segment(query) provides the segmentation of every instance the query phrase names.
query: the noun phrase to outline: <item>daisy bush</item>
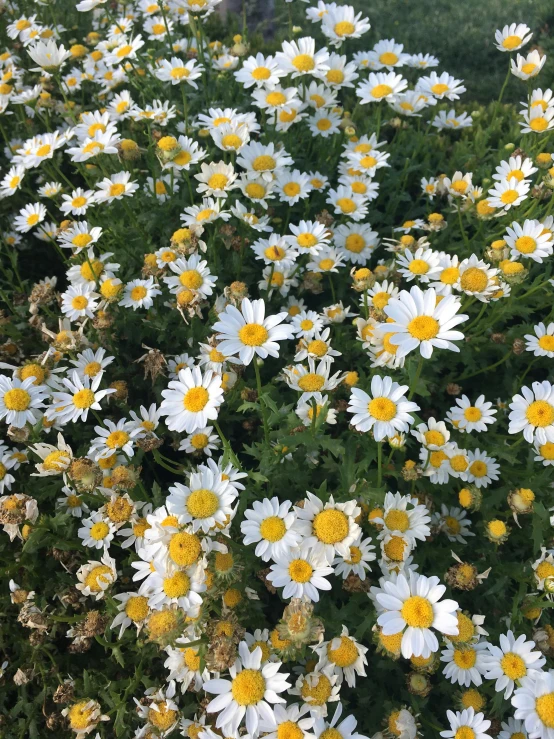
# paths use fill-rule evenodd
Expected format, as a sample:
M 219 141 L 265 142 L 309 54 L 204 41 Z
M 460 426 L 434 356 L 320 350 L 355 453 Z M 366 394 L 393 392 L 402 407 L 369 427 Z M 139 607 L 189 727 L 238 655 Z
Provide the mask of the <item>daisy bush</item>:
M 472 103 L 472 81 L 457 78 L 431 53 L 373 33 L 371 11 L 340 3 L 283 2 L 270 40 L 249 28 L 249 10 L 224 18 L 218 0 L 55 0 L 33 4 L 10 0 L 2 5 L 0 61 L 0 225 L 1 231 L 0 290 L 0 736 L 8 738 L 371 739 L 554 739 L 554 515 L 554 278 L 554 100 L 536 30 L 507 17 L 502 27 L 488 29 L 491 46 L 506 65 L 506 80 L 487 104 Z

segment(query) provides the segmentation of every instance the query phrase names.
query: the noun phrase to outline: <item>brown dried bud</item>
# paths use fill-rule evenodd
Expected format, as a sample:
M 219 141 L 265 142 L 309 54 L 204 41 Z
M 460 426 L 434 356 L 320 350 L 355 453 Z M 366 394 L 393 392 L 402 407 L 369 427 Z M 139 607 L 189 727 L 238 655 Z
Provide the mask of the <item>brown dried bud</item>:
M 118 400 L 126 402 L 128 398 L 128 386 L 126 380 L 114 380 L 108 387 L 117 391 L 109 396 L 110 399 Z
M 53 702 L 59 704 L 63 704 L 72 702 L 74 698 L 74 687 L 72 682 L 68 680 L 62 684 L 57 687 L 54 693 L 53 698 Z
M 456 396 L 459 395 L 462 391 L 462 387 L 455 383 L 448 383 L 446 387 L 446 393 L 452 396 Z
M 71 654 L 79 654 L 87 652 L 91 647 L 93 643 L 92 639 L 84 637 L 77 637 L 68 647 L 68 652 Z
M 92 637 L 102 634 L 104 632 L 109 620 L 109 616 L 101 614 L 100 611 L 92 610 L 87 613 L 83 622 L 79 622 L 79 631 L 81 636 Z
M 244 387 L 240 394 L 241 399 L 245 401 L 252 402 L 256 402 L 258 395 L 257 391 L 250 388 Z
M 469 563 L 461 562 L 463 563 L 457 563 L 449 568 L 445 575 L 445 581 L 451 588 L 467 591 L 471 591 L 479 584 L 477 567 Z
M 522 339 L 516 338 L 513 342 L 512 346 L 512 350 L 515 355 L 521 355 L 525 350 L 525 341 Z
M 210 671 L 221 672 L 226 670 L 234 664 L 237 656 L 237 648 L 233 641 L 226 639 L 220 639 L 213 642 L 210 646 L 206 655 L 206 666 Z
M 152 436 L 145 436 L 135 440 L 136 445 L 145 452 L 149 452 L 162 446 L 164 442 L 163 439 Z
M 316 215 L 316 220 L 320 223 L 328 227 L 332 225 L 334 221 L 334 217 L 333 217 L 326 208 L 320 213 Z
M 99 310 L 95 315 L 92 321 L 93 327 L 98 330 L 104 331 L 112 326 L 115 320 L 113 315 L 103 310 Z
M 21 428 L 13 426 L 9 426 L 7 433 L 10 439 L 16 443 L 24 443 L 28 440 L 30 433 L 30 429 L 27 425 Z
M 165 374 L 165 367 L 167 363 L 165 357 L 162 352 L 157 349 L 149 349 L 148 353 L 144 355 L 137 360 L 134 360 L 138 363 L 142 362 L 144 365 L 144 374 L 145 380 L 149 375 L 153 385 L 157 378 L 157 376 Z
M 52 731 L 59 729 L 62 725 L 64 719 L 58 714 L 53 713 L 46 717 L 45 723 L 47 728 Z
M 502 333 L 495 333 L 491 334 L 491 341 L 496 344 L 504 344 L 506 339 L 505 335 Z
M 22 686 L 28 684 L 33 678 L 33 669 L 29 668 L 25 670 L 19 668 L 13 677 L 13 681 L 16 686 Z
M 31 646 L 36 647 L 40 646 L 44 643 L 46 639 L 46 635 L 44 632 L 36 631 L 32 631 L 29 637 L 29 642 Z
M 343 582 L 342 589 L 350 593 L 359 593 L 361 592 L 368 593 L 370 589 L 370 581 L 366 578 L 365 580 L 361 580 L 359 576 L 353 573 L 351 573 Z

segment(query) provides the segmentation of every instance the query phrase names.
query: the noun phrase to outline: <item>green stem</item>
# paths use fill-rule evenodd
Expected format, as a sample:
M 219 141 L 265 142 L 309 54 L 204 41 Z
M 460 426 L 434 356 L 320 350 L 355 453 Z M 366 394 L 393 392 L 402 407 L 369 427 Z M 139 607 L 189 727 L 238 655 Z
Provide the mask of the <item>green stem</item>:
M 262 388 L 260 372 L 257 360 L 255 356 L 253 360 L 256 378 L 258 398 L 259 403 L 263 422 L 264 434 L 265 442 L 268 447 L 270 446 L 269 433 L 269 428 L 267 419 L 266 410 L 262 397 Z
M 377 457 L 377 463 L 378 467 L 377 474 L 377 487 L 381 487 L 382 477 L 382 450 L 383 442 L 378 442 Z
M 416 390 L 420 377 L 423 365 L 423 356 L 420 355 L 416 372 L 415 377 L 413 382 L 408 396 L 408 400 L 411 400 Z

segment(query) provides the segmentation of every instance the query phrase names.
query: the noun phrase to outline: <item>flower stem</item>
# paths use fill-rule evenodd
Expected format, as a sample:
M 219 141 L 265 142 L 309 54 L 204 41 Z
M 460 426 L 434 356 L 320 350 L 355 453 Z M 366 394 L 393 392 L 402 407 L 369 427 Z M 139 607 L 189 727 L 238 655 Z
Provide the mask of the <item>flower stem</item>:
M 377 455 L 377 467 L 378 465 L 377 474 L 377 487 L 381 487 L 382 477 L 382 450 L 383 442 L 378 442 Z
M 262 417 L 264 432 L 265 443 L 269 447 L 270 443 L 269 436 L 269 428 L 266 413 L 266 409 L 262 399 L 262 387 L 259 367 L 255 357 L 254 359 L 254 366 L 257 386 L 258 400 L 260 407 Z
M 416 391 L 417 386 L 421 373 L 423 365 L 423 356 L 420 355 L 416 372 L 415 377 L 413 382 L 408 396 L 408 400 L 412 400 L 411 399 Z

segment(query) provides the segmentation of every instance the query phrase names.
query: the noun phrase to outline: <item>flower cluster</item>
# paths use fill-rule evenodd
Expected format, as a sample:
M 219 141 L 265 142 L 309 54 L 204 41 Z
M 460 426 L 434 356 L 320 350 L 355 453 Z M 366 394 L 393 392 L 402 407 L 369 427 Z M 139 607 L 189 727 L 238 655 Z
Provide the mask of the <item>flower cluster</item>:
M 553 90 L 534 87 L 547 57 L 538 47 L 526 52 L 534 30 L 516 22 L 492 33 L 496 49 L 508 58 L 508 72 L 497 101 L 473 110 L 461 101 L 467 87 L 429 53 L 408 52 L 394 39 L 375 39 L 366 12 L 342 3 L 289 4 L 289 28 L 269 45 L 249 29 L 246 2 L 241 35 L 221 23 L 221 0 L 86 0 L 29 4 L 10 0 L 3 9 L 0 94 L 1 169 L 0 454 L 0 735 L 215 739 L 451 739 L 554 739 L 554 569 L 552 469 L 554 465 L 553 166 Z M 510 83 L 525 99 L 519 107 L 501 103 Z

